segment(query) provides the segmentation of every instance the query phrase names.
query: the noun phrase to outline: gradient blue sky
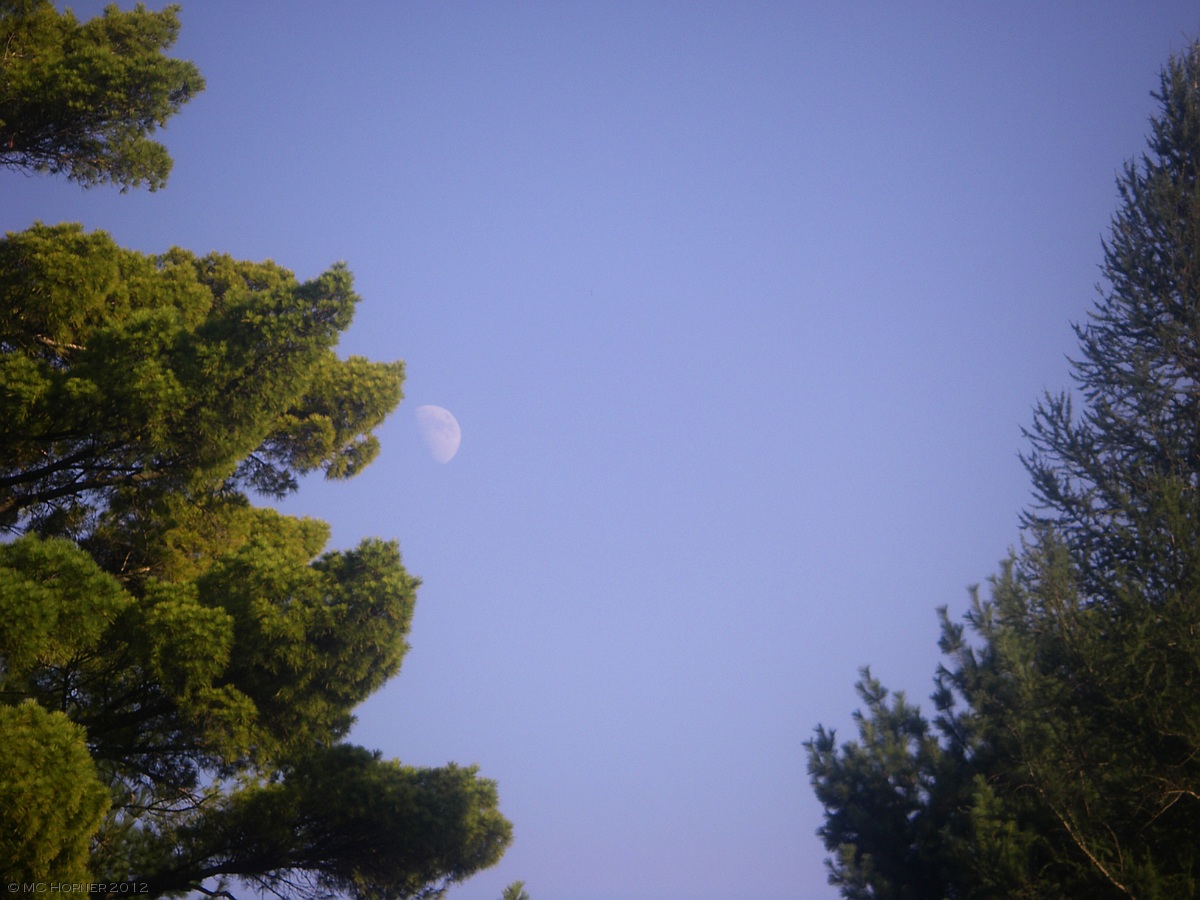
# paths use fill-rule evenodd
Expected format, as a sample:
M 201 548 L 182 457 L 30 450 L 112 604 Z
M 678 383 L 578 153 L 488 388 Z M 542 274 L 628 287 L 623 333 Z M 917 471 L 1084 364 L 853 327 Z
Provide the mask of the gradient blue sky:
M 354 739 L 415 764 L 476 763 L 496 781 L 517 837 L 501 865 L 451 892 L 452 900 L 497 900 L 503 884 L 522 877 L 535 900 L 830 898 L 802 744 L 819 721 L 850 735 L 857 667 L 867 662 L 886 683 L 924 699 L 937 661 L 935 607 L 965 608 L 968 585 L 986 580 L 1018 536 L 1017 517 L 1028 496 L 1020 431 L 1041 391 L 1066 385 L 1071 329 L 1092 302 L 1118 167 L 1142 149 L 1159 67 L 1200 30 L 1197 2 L 360 2 L 185 0 L 177 54 L 197 62 L 209 86 L 164 132 L 176 166 L 166 190 L 125 194 L 1 172 L 0 229 L 67 219 L 110 231 L 122 244 L 153 253 L 173 245 L 279 262 L 306 278 L 346 259 L 364 299 L 343 350 L 408 363 L 407 401 L 382 430 L 382 457 L 352 483 L 309 483 L 284 509 L 329 520 L 342 547 L 370 534 L 400 538 L 407 565 L 425 581 L 402 674 L 362 708 Z M 463 425 L 461 453 L 442 467 L 425 455 L 411 410 L 424 402 L 448 407 Z M 72 4 L 86 18 L 104 4 Z

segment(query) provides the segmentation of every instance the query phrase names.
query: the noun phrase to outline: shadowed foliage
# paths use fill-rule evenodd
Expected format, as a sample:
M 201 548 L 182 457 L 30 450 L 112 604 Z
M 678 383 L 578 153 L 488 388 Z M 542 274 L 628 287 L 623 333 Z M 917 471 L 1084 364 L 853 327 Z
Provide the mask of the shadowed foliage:
M 1023 544 L 992 581 L 987 599 L 975 595 L 964 623 L 953 623 L 942 610 L 943 665 L 938 670 L 932 723 L 864 675 L 858 739 L 838 745 L 833 733 L 820 728 L 808 745 L 812 784 L 827 813 L 821 833 L 830 852 L 831 881 L 849 898 L 972 898 L 997 897 L 1193 898 L 1200 890 L 1200 529 L 1200 43 L 1170 62 L 1162 75 L 1147 153 L 1126 166 L 1118 184 L 1121 204 L 1105 246 L 1101 296 L 1088 321 L 1076 327 L 1081 356 L 1073 364 L 1077 392 L 1048 395 L 1036 408 L 1025 459 L 1036 501 L 1026 516 Z

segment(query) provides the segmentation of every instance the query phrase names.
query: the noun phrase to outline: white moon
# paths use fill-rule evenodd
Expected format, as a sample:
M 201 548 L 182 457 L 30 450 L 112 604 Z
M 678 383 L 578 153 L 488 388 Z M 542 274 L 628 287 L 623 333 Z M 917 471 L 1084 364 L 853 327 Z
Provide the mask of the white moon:
M 454 457 L 458 450 L 461 442 L 461 429 L 456 419 L 447 409 L 434 405 L 423 405 L 416 408 L 415 413 L 420 431 L 430 454 L 435 461 L 444 464 Z

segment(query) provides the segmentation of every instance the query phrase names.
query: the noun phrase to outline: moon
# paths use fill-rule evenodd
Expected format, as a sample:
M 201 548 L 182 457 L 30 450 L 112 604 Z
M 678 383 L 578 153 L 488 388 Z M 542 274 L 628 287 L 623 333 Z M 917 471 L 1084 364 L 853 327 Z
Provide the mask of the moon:
M 423 405 L 416 408 L 415 413 L 419 429 L 430 454 L 435 461 L 442 464 L 449 462 L 456 455 L 461 442 L 461 430 L 458 422 L 448 410 L 436 405 Z

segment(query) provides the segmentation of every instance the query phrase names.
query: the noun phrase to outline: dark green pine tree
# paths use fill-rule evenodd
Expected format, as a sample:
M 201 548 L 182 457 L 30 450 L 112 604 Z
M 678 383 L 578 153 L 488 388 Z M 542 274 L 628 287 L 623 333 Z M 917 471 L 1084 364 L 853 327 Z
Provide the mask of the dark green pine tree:
M 1159 93 L 1160 113 L 1153 121 L 1148 153 L 1127 165 L 1118 186 L 1122 203 L 1104 248 L 1104 289 L 1088 321 L 1076 327 L 1082 357 L 1073 366 L 1083 407 L 1076 416 L 1068 394 L 1045 398 L 1028 433 L 1033 448 L 1027 459 L 1038 507 L 1026 518 L 1032 526 L 1051 525 L 1067 544 L 1086 591 L 1100 600 L 1116 582 L 1135 582 L 1161 601 L 1195 570 L 1200 544 L 1179 541 L 1200 507 L 1195 487 L 1200 465 L 1200 224 L 1200 69 L 1194 48 L 1164 71 Z
M 524 890 L 524 882 L 517 880 L 506 886 L 502 894 L 501 900 L 531 900 L 531 896 L 528 892 Z
M 1088 322 L 1076 327 L 1082 356 L 1073 366 L 1081 405 L 1076 414 L 1066 394 L 1047 398 L 1036 410 L 1027 462 L 1038 504 L 1025 520 L 1037 549 L 1023 579 L 1035 590 L 1020 627 L 1036 626 L 1044 651 L 1028 669 L 1027 717 L 1059 715 L 1058 734 L 1033 733 L 1018 744 L 1027 782 L 1039 793 L 1065 839 L 1112 896 L 1192 897 L 1200 886 L 1200 639 L 1200 45 L 1194 45 L 1163 72 L 1148 152 L 1126 167 L 1118 186 L 1122 202 L 1105 245 L 1102 295 Z
M 832 877 L 847 897 L 999 897 L 1194 898 L 1200 891 L 1200 453 L 1200 44 L 1194 44 L 1163 71 L 1148 152 L 1125 168 L 1118 185 L 1121 203 L 1105 246 L 1101 297 L 1089 320 L 1076 328 L 1081 350 L 1073 369 L 1078 391 L 1044 398 L 1027 433 L 1035 506 L 1026 516 L 1023 547 L 992 582 L 988 599 L 975 599 L 963 625 L 943 619 L 944 664 L 938 672 L 933 724 L 897 704 L 884 705 L 876 684 L 865 682 L 859 740 L 840 745 L 822 729 L 809 744 L 810 774 L 828 815 L 822 833 L 832 853 Z M 893 827 L 876 827 L 888 815 Z

